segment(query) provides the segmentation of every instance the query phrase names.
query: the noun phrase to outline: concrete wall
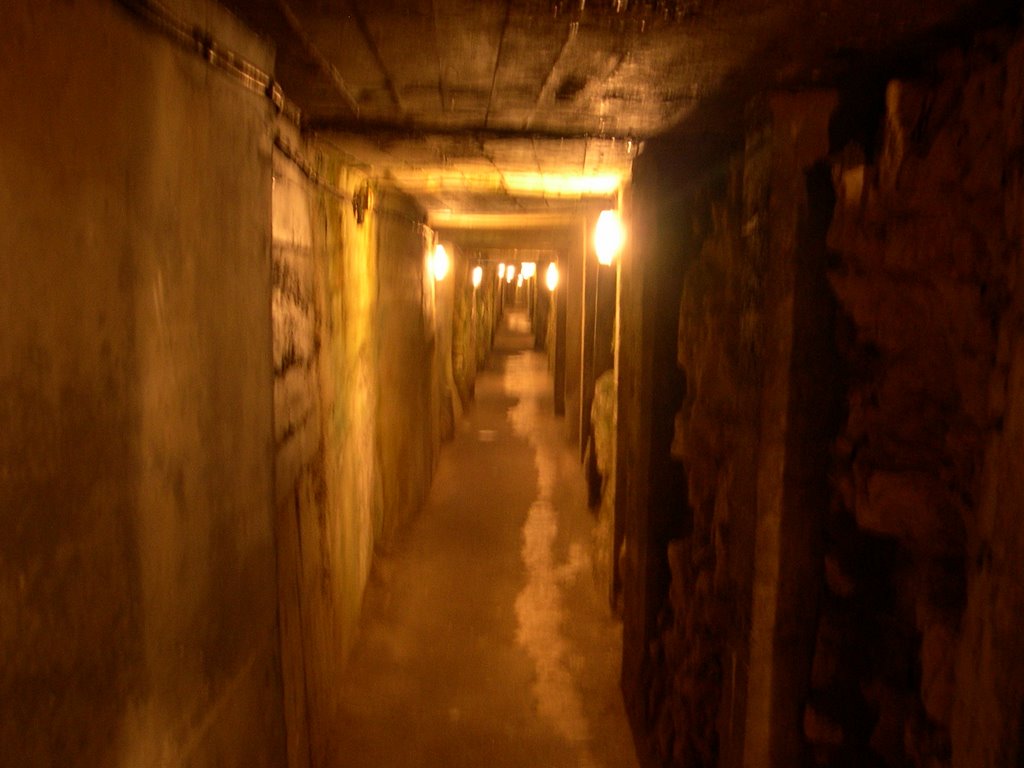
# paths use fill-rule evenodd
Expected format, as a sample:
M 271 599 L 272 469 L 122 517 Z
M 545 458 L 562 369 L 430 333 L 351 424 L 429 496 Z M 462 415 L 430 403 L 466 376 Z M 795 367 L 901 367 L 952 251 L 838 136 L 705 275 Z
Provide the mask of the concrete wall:
M 427 260 L 432 244 L 427 232 L 417 224 L 423 216 L 410 199 L 396 192 L 383 192 L 376 201 L 378 234 L 376 257 L 379 281 L 376 313 L 379 397 L 377 406 L 380 461 L 384 509 L 382 534 L 384 543 L 418 511 L 429 487 L 442 438 L 449 436 L 453 387 L 451 368 L 452 310 L 451 277 L 436 287 Z
M 453 252 L 453 268 L 450 276 L 453 286 L 453 324 L 452 359 L 453 377 L 458 395 L 463 407 L 472 400 L 475 388 L 475 382 L 478 365 L 477 351 L 478 347 L 477 335 L 478 327 L 475 292 L 472 285 L 471 274 L 472 266 L 461 249 L 451 245 L 448 250 Z
M 325 148 L 308 147 L 294 128 L 275 118 L 267 101 L 169 42 L 113 3 L 86 0 L 74 5 L 44 2 L 15 8 L 4 21 L 0 91 L 10 102 L 11 125 L 0 140 L 1 197 L 7 218 L 0 235 L 3 334 L 0 338 L 0 517 L 8 533 L 0 542 L 0 748 L 12 766 L 330 765 L 336 696 L 376 550 L 415 514 L 431 482 L 451 379 L 451 308 L 425 271 L 426 234 L 416 205 L 396 192 L 380 191 L 363 222 L 356 222 L 351 200 L 368 179 Z M 214 5 L 184 0 L 171 10 L 269 72 L 272 54 Z M 319 157 L 316 167 L 300 169 L 296 157 Z
M 281 624 L 290 765 L 332 766 L 336 753 L 332 737 L 347 654 L 352 646 L 375 549 L 385 546 L 418 510 L 430 484 L 440 442 L 443 404 L 450 374 L 438 361 L 439 339 L 450 350 L 450 308 L 437 305 L 433 281 L 426 269 L 427 243 L 418 210 L 409 199 L 393 191 L 374 189 L 364 220 L 358 221 L 350 200 L 371 182 L 362 171 L 348 167 L 325 147 L 306 147 L 294 130 L 280 124 L 284 139 L 306 156 L 322 157 L 315 184 L 281 153 L 274 155 L 274 312 L 276 491 Z
M 282 645 L 290 762 L 294 765 L 325 765 L 333 754 L 331 736 L 337 710 L 336 693 L 347 654 L 352 645 L 375 544 L 382 527 L 383 509 L 377 439 L 377 394 L 375 217 L 358 224 L 348 199 L 365 183 L 365 177 L 327 159 L 316 170 L 325 184 L 315 185 L 283 153 L 275 153 L 273 199 L 275 419 L 276 459 L 275 494 Z M 290 146 L 306 150 L 296 132 L 278 124 Z
M 0 601 L 0 753 L 5 764 L 24 766 L 279 766 L 285 761 L 278 651 L 272 517 L 272 371 L 270 317 L 270 157 L 268 104 L 144 29 L 112 2 L 67 2 L 7 3 L 0 33 L 0 88 L 7 120 L 0 139 L 0 292 Z M 266 68 L 269 52 L 209 6 L 191 2 L 181 11 Z

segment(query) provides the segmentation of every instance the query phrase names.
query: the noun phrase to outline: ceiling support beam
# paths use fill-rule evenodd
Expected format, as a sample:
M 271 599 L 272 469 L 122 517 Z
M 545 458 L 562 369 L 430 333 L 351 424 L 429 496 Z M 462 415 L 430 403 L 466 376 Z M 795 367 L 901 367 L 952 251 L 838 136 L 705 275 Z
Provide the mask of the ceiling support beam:
M 415 126 L 383 121 L 352 121 L 334 118 L 325 120 L 309 119 L 303 123 L 304 128 L 312 132 L 326 135 L 343 134 L 374 137 L 378 145 L 407 140 L 420 140 L 433 136 L 444 137 L 473 138 L 479 141 L 503 140 L 544 141 L 593 141 L 622 142 L 624 149 L 631 141 L 634 148 L 642 138 L 634 135 L 603 135 L 584 132 L 541 130 L 528 130 L 504 128 L 480 128 L 474 127 L 460 128 L 443 125 L 432 125 L 419 120 Z
M 385 80 L 392 102 L 401 115 L 405 111 L 393 79 L 385 63 L 374 38 L 370 31 L 363 13 L 357 0 L 352 0 L 350 6 L 357 26 L 368 48 Z
M 505 14 L 496 54 L 489 97 L 483 123 L 484 128 L 488 127 L 489 119 L 495 92 L 499 68 L 503 49 L 511 14 L 511 6 L 512 0 L 506 0 L 505 7 Z
M 285 0 L 276 0 L 276 6 L 285 19 L 292 32 L 302 45 L 306 53 L 317 65 L 328 78 L 353 116 L 359 118 L 359 106 L 357 101 L 338 70 L 323 54 L 316 46 L 305 30 L 299 18 Z
M 441 112 L 443 113 L 449 111 L 449 100 L 445 84 L 445 69 L 439 35 L 437 5 L 436 0 L 429 0 L 431 13 L 434 44 L 438 70 L 437 88 L 440 102 Z
M 568 26 L 567 34 L 538 94 L 533 110 L 525 123 L 524 128 L 529 129 L 532 125 L 540 108 L 549 98 L 555 82 L 555 74 L 571 45 L 577 36 L 579 25 L 577 21 L 571 21 Z

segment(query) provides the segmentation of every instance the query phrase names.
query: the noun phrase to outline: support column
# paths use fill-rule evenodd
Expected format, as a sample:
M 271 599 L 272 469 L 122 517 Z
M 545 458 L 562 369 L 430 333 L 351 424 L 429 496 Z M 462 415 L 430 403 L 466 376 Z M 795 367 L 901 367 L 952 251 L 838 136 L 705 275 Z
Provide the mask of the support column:
M 648 650 L 657 633 L 658 617 L 665 602 L 670 578 L 666 546 L 679 519 L 685 516 L 686 500 L 682 466 L 670 457 L 675 417 L 685 389 L 677 362 L 678 306 L 685 254 L 692 251 L 691 231 L 678 225 L 689 209 L 691 192 L 662 177 L 664 165 L 644 156 L 634 168 L 633 209 L 629 222 L 631 240 L 621 260 L 620 343 L 627 352 L 619 357 L 615 518 L 622 521 L 622 554 L 618 564 L 623 600 L 623 657 L 622 684 L 626 707 L 636 738 L 641 765 L 660 764 L 651 726 L 650 695 L 654 672 Z
M 553 295 L 552 310 L 555 314 L 554 319 L 554 348 L 552 352 L 553 368 L 554 403 L 554 411 L 556 415 L 562 416 L 566 415 L 566 368 L 567 346 L 566 342 L 567 294 L 564 282 L 556 288 Z M 560 252 L 557 263 L 559 271 L 566 270 L 567 257 L 565 252 Z
M 583 274 L 586 242 L 585 223 L 581 220 L 576 235 L 572 238 L 566 253 L 565 266 L 562 276 L 564 287 L 560 286 L 565 300 L 565 384 L 564 393 L 566 438 L 573 442 L 578 442 L 581 429 L 581 417 L 582 335 L 584 288 Z

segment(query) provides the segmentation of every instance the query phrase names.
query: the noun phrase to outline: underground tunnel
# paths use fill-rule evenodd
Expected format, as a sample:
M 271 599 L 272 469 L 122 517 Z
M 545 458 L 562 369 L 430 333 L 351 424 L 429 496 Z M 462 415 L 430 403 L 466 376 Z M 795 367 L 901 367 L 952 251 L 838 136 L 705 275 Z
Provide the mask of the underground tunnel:
M 0 521 L 0 764 L 14 768 L 474 766 L 521 768 L 1007 768 L 1024 765 L 1024 486 L 1024 33 L 1019 2 L 1008 0 L 404 0 L 12 0 L 0 12 L 0 90 L 7 115 L 0 139 Z

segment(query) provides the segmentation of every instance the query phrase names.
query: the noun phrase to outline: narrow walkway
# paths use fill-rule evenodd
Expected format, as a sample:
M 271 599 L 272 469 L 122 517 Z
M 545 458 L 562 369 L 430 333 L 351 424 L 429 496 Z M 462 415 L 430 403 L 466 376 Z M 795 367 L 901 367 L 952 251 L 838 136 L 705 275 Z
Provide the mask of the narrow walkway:
M 589 553 L 593 518 L 587 510 L 583 474 L 564 436 L 563 422 L 552 415 L 551 384 L 544 356 L 528 350 L 532 341 L 522 316 L 512 315 L 498 337 L 490 365 L 477 379 L 476 397 L 452 443 L 445 447 L 426 509 L 388 557 L 383 558 L 367 597 L 360 637 L 348 669 L 341 726 L 339 765 L 354 768 L 632 768 L 636 763 L 619 692 L 620 630 L 609 616 L 594 582 Z

